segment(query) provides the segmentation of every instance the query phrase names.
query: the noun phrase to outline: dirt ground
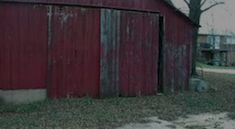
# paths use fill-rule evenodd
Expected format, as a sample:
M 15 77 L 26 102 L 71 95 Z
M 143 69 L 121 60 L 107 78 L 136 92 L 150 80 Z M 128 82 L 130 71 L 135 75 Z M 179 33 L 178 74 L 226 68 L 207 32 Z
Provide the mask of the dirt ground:
M 162 120 L 157 117 L 153 117 L 145 119 L 146 121 L 146 123 L 134 123 L 128 124 L 122 127 L 116 129 L 235 129 L 235 121 L 230 119 L 228 116 L 228 113 L 221 113 L 219 114 L 208 114 L 194 115 L 190 115 L 186 118 L 180 118 L 177 120 L 171 122 L 169 121 Z
M 206 114 L 194 115 L 190 115 L 185 118 L 180 118 L 174 121 L 170 121 L 162 120 L 157 117 L 153 117 L 144 119 L 145 121 L 145 123 L 131 123 L 126 125 L 122 127 L 116 128 L 119 129 L 235 129 L 235 120 L 233 120 L 229 117 L 228 116 L 229 113 L 221 113 L 219 114 Z M 203 68 L 203 71 L 206 72 L 222 73 L 229 74 L 235 74 L 235 70 L 221 69 L 215 69 L 207 68 Z

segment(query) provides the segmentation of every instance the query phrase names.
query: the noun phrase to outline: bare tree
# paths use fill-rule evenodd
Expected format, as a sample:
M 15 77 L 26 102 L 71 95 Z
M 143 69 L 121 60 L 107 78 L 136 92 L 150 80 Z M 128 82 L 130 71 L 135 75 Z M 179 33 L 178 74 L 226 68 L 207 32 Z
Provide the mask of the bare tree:
M 214 0 L 213 1 L 213 3 L 209 6 L 205 8 L 204 7 L 205 3 L 209 1 L 210 0 L 184 0 L 184 1 L 187 5 L 189 9 L 189 18 L 197 24 L 199 25 L 200 23 L 201 14 L 205 12 L 218 5 L 223 4 L 225 3 L 223 2 L 217 2 Z M 197 51 L 197 42 L 198 36 L 199 26 L 195 26 L 197 27 L 194 27 L 192 35 L 192 44 L 193 42 L 192 50 L 193 48 L 192 53 L 192 73 L 190 74 L 194 75 L 197 75 L 196 68 Z

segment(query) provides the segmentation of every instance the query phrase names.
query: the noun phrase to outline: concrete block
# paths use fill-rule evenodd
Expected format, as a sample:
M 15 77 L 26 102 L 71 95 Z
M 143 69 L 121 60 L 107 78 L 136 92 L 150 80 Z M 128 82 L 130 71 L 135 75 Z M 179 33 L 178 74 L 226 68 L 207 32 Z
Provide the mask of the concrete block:
M 23 90 L 0 90 L 0 103 L 6 104 L 10 104 L 14 105 L 19 104 L 26 104 L 34 102 L 41 101 L 45 100 L 47 97 L 47 90 L 45 89 L 27 89 Z
M 210 86 L 209 83 L 204 80 L 200 78 L 191 78 L 190 81 L 190 89 L 191 91 L 202 92 L 208 92 L 210 90 Z

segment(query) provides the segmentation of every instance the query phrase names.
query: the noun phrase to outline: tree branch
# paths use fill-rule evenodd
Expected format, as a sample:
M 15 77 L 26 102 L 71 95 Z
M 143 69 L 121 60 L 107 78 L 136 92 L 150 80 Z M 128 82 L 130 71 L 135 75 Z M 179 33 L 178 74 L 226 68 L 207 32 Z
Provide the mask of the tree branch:
M 184 0 L 184 1 L 188 6 L 190 10 L 190 3 L 186 0 Z
M 212 5 L 207 8 L 206 8 L 200 12 L 202 12 L 202 13 L 209 10 L 210 9 L 220 4 L 224 4 L 224 2 L 216 2 L 216 3 Z
M 207 0 L 205 0 L 201 3 L 200 7 L 202 7 L 205 3 Z

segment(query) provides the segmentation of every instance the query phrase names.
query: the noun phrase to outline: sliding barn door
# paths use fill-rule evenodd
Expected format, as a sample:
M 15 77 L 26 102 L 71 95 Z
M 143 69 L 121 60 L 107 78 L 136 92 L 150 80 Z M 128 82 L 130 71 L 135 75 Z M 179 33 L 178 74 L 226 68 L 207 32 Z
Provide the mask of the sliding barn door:
M 157 93 L 158 83 L 158 72 L 159 50 L 159 18 L 158 14 L 145 12 L 125 11 L 105 9 L 101 11 L 101 74 L 101 78 L 100 91 L 101 97 L 122 95 L 123 96 L 151 95 Z

